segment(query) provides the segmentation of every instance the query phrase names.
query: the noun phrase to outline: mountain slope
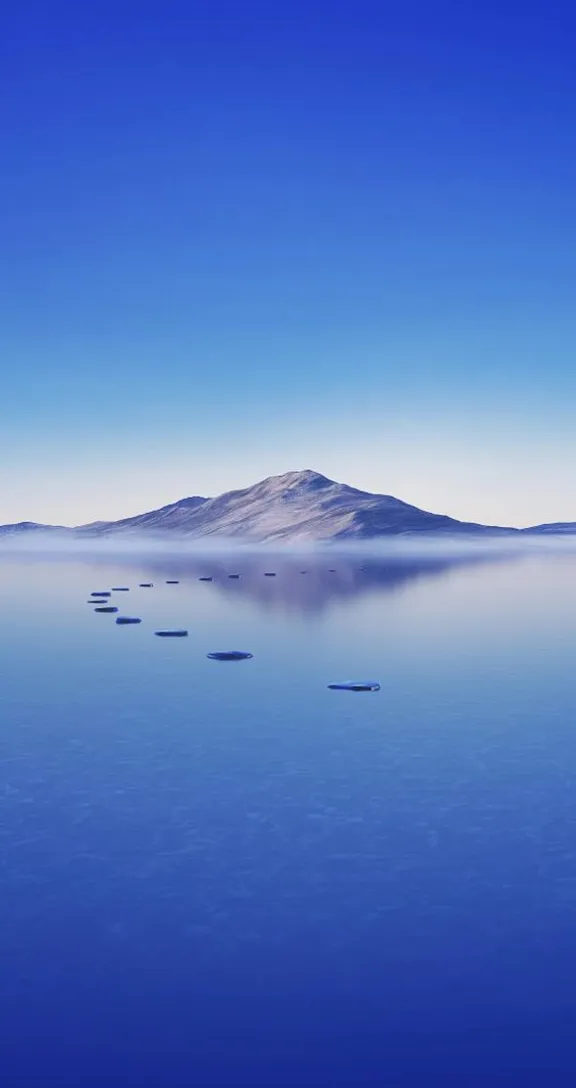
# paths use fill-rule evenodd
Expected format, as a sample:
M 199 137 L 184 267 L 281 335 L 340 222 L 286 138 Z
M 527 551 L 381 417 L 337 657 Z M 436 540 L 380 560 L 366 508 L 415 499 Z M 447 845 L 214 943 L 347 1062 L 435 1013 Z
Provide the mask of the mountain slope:
M 78 535 L 103 536 L 115 533 L 158 531 L 172 530 L 177 531 L 184 531 L 191 513 L 209 500 L 195 495 L 167 505 L 155 511 L 111 522 L 100 521 L 77 527 L 74 532 Z
M 156 511 L 120 521 L 80 527 L 77 531 L 83 535 L 100 536 L 124 532 L 163 533 L 170 530 L 191 537 L 217 536 L 257 541 L 289 541 L 364 540 L 382 536 L 436 531 L 446 533 L 517 532 L 467 523 L 421 510 L 391 496 L 371 494 L 333 481 L 311 470 L 304 470 L 266 479 L 246 489 L 232 491 L 211 499 L 196 497 L 171 504 Z

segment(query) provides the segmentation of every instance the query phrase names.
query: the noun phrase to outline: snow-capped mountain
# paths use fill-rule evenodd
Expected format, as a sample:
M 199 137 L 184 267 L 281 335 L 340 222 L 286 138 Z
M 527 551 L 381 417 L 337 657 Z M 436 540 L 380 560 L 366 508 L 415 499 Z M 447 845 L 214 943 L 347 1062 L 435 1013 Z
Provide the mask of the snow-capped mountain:
M 576 523 L 565 522 L 549 525 L 540 525 L 522 530 L 460 521 L 447 516 L 426 511 L 389 495 L 369 493 L 334 481 L 312 470 L 304 470 L 267 478 L 245 489 L 230 491 L 213 498 L 198 496 L 187 497 L 152 511 L 116 521 L 99 521 L 73 528 L 25 522 L 0 527 L 0 536 L 13 537 L 50 532 L 83 539 L 99 538 L 130 534 L 164 536 L 169 533 L 179 537 L 194 538 L 218 537 L 256 542 L 364 541 L 389 536 L 420 534 L 467 535 L 498 534 L 576 535 Z
M 371 494 L 333 481 L 311 469 L 268 478 L 246 489 L 231 491 L 214 498 L 188 498 L 151 512 L 117 522 L 101 523 L 80 528 L 81 534 L 98 536 L 137 531 L 160 533 L 172 530 L 181 535 L 195 537 L 215 536 L 263 541 L 283 541 L 362 540 L 385 535 L 437 531 L 448 533 L 475 533 L 489 531 L 483 526 L 460 522 L 443 515 L 426 512 L 391 496 Z

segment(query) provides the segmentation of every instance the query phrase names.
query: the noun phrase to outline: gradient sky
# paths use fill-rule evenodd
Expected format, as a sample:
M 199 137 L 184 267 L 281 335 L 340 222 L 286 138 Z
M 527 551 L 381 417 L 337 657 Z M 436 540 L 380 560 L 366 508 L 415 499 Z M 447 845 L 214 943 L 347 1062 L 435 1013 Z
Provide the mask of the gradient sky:
M 1 269 L 0 523 L 25 519 L 70 523 L 134 514 L 190 494 L 212 494 L 303 466 L 452 516 L 518 525 L 576 517 L 576 85 L 574 17 L 569 3 L 351 2 L 303 0 L 68 4 L 12 2 L 0 19 Z

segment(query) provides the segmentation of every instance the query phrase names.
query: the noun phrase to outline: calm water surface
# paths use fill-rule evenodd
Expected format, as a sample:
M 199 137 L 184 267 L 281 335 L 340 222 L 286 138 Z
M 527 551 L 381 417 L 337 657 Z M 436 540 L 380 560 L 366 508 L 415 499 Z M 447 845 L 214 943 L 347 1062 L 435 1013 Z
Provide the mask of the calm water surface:
M 244 557 L 200 562 L 7 559 L 0 562 L 0 1054 L 4 1088 L 155 1086 L 429 1086 L 565 1085 L 576 1083 L 576 667 L 576 559 L 554 557 L 484 563 L 361 564 L 350 560 L 251 561 Z M 132 586 L 114 599 L 122 614 L 142 616 L 141 625 L 121 627 L 86 604 L 90 590 Z M 328 691 L 329 681 L 379 679 L 377 695 Z M 206 652 L 230 648 L 250 650 L 254 660 L 225 664 L 206 660 Z M 188 627 L 189 639 L 159 640 L 151 632 L 165 626 Z

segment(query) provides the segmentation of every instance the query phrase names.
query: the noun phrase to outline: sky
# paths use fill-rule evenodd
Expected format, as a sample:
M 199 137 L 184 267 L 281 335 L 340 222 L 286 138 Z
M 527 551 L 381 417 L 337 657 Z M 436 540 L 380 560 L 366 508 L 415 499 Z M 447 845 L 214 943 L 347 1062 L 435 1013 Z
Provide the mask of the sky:
M 576 519 L 576 124 L 575 18 L 568 3 L 450 2 L 189 0 L 185 2 L 12 3 L 0 15 L 1 234 L 0 239 L 0 523 L 27 520 L 69 524 L 132 515 L 193 494 L 213 495 L 278 473 L 305 468 L 454 517 L 511 525 Z

